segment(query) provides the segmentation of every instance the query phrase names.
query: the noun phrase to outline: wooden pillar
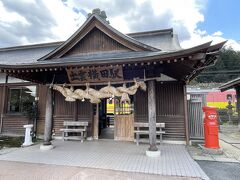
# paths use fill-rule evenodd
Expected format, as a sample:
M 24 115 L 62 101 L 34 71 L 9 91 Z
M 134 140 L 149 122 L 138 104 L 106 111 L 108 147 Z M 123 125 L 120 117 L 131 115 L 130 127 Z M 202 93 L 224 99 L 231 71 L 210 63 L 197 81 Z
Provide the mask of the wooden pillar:
M 237 99 L 236 110 L 238 114 L 238 128 L 240 132 L 240 86 L 236 86 L 238 87 L 235 87 Z
M 189 127 L 188 120 L 187 105 L 187 94 L 186 90 L 187 86 L 185 85 L 183 85 L 184 100 L 184 118 L 185 132 L 186 140 L 186 144 L 189 145 Z
M 148 111 L 149 129 L 149 142 L 150 144 L 149 151 L 158 151 L 158 149 L 156 145 L 156 92 L 155 88 L 156 84 L 155 80 L 150 80 L 152 81 L 148 81 Z
M 73 116 L 74 121 L 78 121 L 78 101 L 77 99 L 74 103 L 74 118 Z
M 93 137 L 94 139 L 98 139 L 99 125 L 99 104 L 96 104 L 96 111 L 94 117 L 94 124 L 93 122 L 94 125 L 93 130 L 94 134 Z
M 46 104 L 45 121 L 45 126 L 44 137 L 44 141 L 43 145 L 51 145 L 52 133 L 53 116 L 53 101 L 52 92 L 52 88 L 49 88 L 48 86 L 47 93 Z
M 2 102 L 2 104 L 0 122 L 0 133 L 2 133 L 3 122 L 3 118 L 5 107 L 6 94 L 8 79 L 8 75 L 6 75 L 5 80 L 4 87 L 3 85 L 2 100 L 1 104 Z

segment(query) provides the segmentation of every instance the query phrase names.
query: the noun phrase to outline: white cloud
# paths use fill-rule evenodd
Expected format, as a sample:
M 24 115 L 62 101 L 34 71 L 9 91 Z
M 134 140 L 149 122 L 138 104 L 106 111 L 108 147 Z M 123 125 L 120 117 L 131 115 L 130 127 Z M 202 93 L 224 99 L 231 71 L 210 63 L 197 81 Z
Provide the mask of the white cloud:
M 206 30 L 202 30 L 198 29 L 197 24 L 204 21 L 204 17 L 203 12 L 208 0 L 184 0 L 184 2 L 177 0 L 125 0 L 121 1 L 113 0 L 97 0 L 93 2 L 89 1 L 68 0 L 66 3 L 69 9 L 76 7 L 80 9 L 83 9 L 88 12 L 97 7 L 103 10 L 105 10 L 112 26 L 120 31 L 124 33 L 148 30 L 151 30 L 165 28 L 169 28 L 173 27 L 175 32 L 179 35 L 181 41 L 181 45 L 185 48 L 187 48 L 201 44 L 209 41 L 213 41 L 213 43 L 217 43 L 226 40 L 223 36 L 223 32 L 219 30 L 212 34 L 213 35 L 208 34 Z M 239 44 L 233 40 L 229 40 L 227 44 L 240 51 Z M 67 29 L 64 37 L 66 38 L 69 31 Z M 72 27 L 77 22 L 73 21 L 71 25 Z M 61 26 L 59 28 L 59 32 L 63 31 Z M 83 22 L 84 18 L 79 19 Z M 58 14 L 58 10 L 54 13 Z M 73 17 L 69 16 L 71 19 Z
M 222 36 L 224 34 L 220 31 L 218 31 L 214 33 L 213 32 L 212 36 Z
M 89 13 L 93 8 L 100 8 L 101 10 L 105 10 L 112 26 L 120 31 L 124 33 L 140 31 L 153 30 L 173 27 L 174 32 L 178 34 L 183 47 L 186 48 L 201 44 L 211 40 L 215 43 L 226 40 L 224 37 L 224 30 L 218 30 L 217 28 L 215 33 L 209 34 L 206 30 L 198 28 L 198 23 L 204 22 L 204 17 L 203 13 L 208 0 L 184 0 L 184 2 L 179 0 L 126 0 L 97 0 L 93 1 L 81 0 L 20 0 L 13 3 L 11 0 L 0 0 L 0 10 L 1 14 L 0 19 L 0 37 L 1 39 L 0 46 L 14 44 L 35 43 L 44 42 L 65 40 L 73 34 L 84 22 L 86 18 L 83 14 Z M 240 44 L 234 40 L 230 39 L 227 44 L 235 49 L 240 50 Z M 34 9 L 29 11 L 29 4 L 31 4 Z M 21 29 L 20 33 L 14 29 Z M 27 8 L 23 10 L 26 4 Z M 2 37 L 3 35 L 9 37 Z
M 226 47 L 230 47 L 236 50 L 240 51 L 240 42 L 238 42 L 232 39 L 228 39 L 228 42 L 226 43 Z
M 50 0 L 52 1 L 47 0 L 43 0 L 44 3 L 51 12 L 53 17 L 56 21 L 56 25 L 51 28 L 51 30 L 56 36 L 54 40 L 62 41 L 65 40 L 71 36 L 79 27 L 86 19 L 83 14 L 76 14 L 72 9 L 72 7 L 65 6 L 61 1 L 57 0 Z
M 231 39 L 227 39 L 221 36 L 224 34 L 220 32 L 222 31 L 217 31 L 211 35 L 207 34 L 207 32 L 205 31 L 203 32 L 199 30 L 198 30 L 191 33 L 191 38 L 183 41 L 181 42 L 181 46 L 184 48 L 188 48 L 211 41 L 212 41 L 212 44 L 216 44 L 227 40 L 227 44 L 226 42 L 225 47 L 230 48 L 230 47 L 236 50 L 240 51 L 240 43 L 235 40 Z
M 29 25 L 29 23 L 24 17 L 19 14 L 15 12 L 8 12 L 5 8 L 2 2 L 0 0 L 0 13 L 1 11 L 0 22 L 5 26 L 10 26 L 11 24 L 11 23 L 15 22 L 19 22 L 23 24 L 24 25 Z

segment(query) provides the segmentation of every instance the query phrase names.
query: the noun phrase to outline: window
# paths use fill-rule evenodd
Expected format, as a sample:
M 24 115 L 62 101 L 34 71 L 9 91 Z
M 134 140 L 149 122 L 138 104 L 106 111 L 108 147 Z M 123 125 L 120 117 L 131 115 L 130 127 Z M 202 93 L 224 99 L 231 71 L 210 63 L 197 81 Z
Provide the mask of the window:
M 132 103 L 128 104 L 130 103 L 127 103 L 121 102 L 120 98 L 116 98 L 115 101 L 115 113 L 118 115 L 124 115 L 133 114 L 134 110 L 133 101 L 131 100 Z
M 26 109 L 33 105 L 35 103 L 36 91 L 36 86 L 25 86 L 23 87 L 9 88 L 8 108 L 8 112 L 11 113 L 21 113 L 26 111 Z

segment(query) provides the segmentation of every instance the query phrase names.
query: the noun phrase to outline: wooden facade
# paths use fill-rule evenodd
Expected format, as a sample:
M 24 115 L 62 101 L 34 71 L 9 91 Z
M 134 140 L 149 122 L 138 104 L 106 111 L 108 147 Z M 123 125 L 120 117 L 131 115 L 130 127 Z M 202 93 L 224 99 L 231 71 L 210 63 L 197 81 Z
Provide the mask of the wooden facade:
M 131 51 L 130 49 L 126 47 L 114 40 L 98 29 L 96 28 L 94 28 L 83 38 L 81 42 L 77 43 L 73 48 L 64 55 L 64 57 L 68 56 L 72 56 L 81 54 L 85 54 L 101 52 L 107 52 L 120 51 L 124 52 Z
M 59 129 L 63 128 L 63 121 L 67 121 L 67 120 L 71 121 L 75 121 L 74 116 L 74 108 L 75 102 L 67 102 L 65 101 L 63 96 L 60 93 L 56 92 L 54 96 L 54 108 L 53 123 L 54 121 L 53 128 L 55 132 L 56 130 L 56 135 L 60 136 L 60 132 Z M 93 111 L 93 105 L 89 102 L 85 102 L 77 101 L 78 105 L 78 116 L 77 120 L 80 121 L 88 122 L 88 128 L 87 133 L 89 136 L 93 136 Z
M 157 117 L 156 121 L 159 123 L 163 122 L 164 124 L 165 122 L 166 129 L 165 127 L 166 134 L 163 135 L 164 139 L 180 140 L 184 140 L 186 137 L 185 133 L 184 112 L 183 86 L 183 84 L 176 82 L 167 82 L 163 83 L 159 82 L 156 85 L 156 109 Z M 140 91 L 136 94 L 135 109 L 135 121 L 138 122 L 148 122 L 148 106 L 147 108 L 148 103 L 147 96 L 147 92 Z
M 4 87 L 3 83 L 1 86 L 0 84 L 0 92 L 2 95 L 0 101 L 0 107 L 3 111 L 1 115 L 2 131 L 2 133 L 7 134 L 11 134 L 15 135 L 16 134 L 21 134 L 21 136 L 24 132 L 23 124 L 24 125 L 25 125 L 29 123 L 33 123 L 34 122 L 29 122 L 29 120 L 26 116 L 21 113 L 10 113 L 6 112 L 8 111 L 9 88 L 12 88 L 27 85 L 31 85 L 31 83 L 27 83 L 23 84 L 21 83 L 17 83 L 9 84 L 9 83 Z M 3 88 L 6 88 L 5 93 Z
M 211 42 L 206 43 L 189 49 L 182 49 L 175 44 L 168 44 L 175 41 L 172 30 L 167 30 L 143 32 L 125 35 L 113 28 L 94 13 L 67 41 L 60 43 L 53 44 L 49 51 L 38 53 L 42 55 L 36 59 L 32 58 L 28 59 L 29 63 L 9 64 L 0 63 L 0 72 L 11 76 L 29 81 L 34 82 L 37 87 L 37 98 L 39 115 L 37 121 L 37 134 L 45 134 L 48 142 L 52 130 L 53 135 L 60 136 L 60 130 L 63 126 L 63 121 L 84 121 L 88 122 L 88 128 L 87 133 L 89 137 L 97 138 L 99 127 L 99 114 L 106 113 L 103 107 L 96 108 L 96 105 L 89 102 L 89 100 L 84 101 L 77 99 L 73 102 L 67 102 L 64 96 L 57 91 L 53 91 L 51 103 L 47 97 L 49 90 L 54 84 L 61 85 L 65 85 L 74 89 L 80 88 L 84 89 L 87 81 L 96 90 L 106 85 L 111 81 L 111 86 L 119 86 L 125 83 L 132 85 L 136 79 L 154 84 L 147 86 L 147 91 L 138 90 L 132 99 L 133 100 L 134 110 L 130 115 L 125 115 L 115 114 L 115 140 L 133 140 L 133 126 L 134 122 L 149 122 L 151 126 L 150 131 L 150 138 L 153 145 L 156 140 L 154 129 L 154 122 L 162 122 L 166 124 L 165 133 L 163 137 L 166 140 L 173 140 L 188 141 L 188 126 L 186 109 L 186 84 L 206 67 L 216 61 L 221 47 L 223 46 L 225 42 L 211 46 Z M 21 114 L 11 114 L 7 113 L 8 100 L 7 97 L 9 87 L 14 85 L 8 83 L 6 90 L 5 100 L 1 100 L 0 108 L 4 106 L 1 116 L 2 128 L 2 133 L 23 133 L 22 125 L 27 123 L 26 117 Z M 103 68 L 109 69 L 113 72 L 114 69 L 121 69 L 122 74 L 120 81 L 113 78 L 102 81 L 90 81 L 88 77 L 84 83 L 80 81 L 73 81 L 69 79 L 69 69 L 74 71 L 74 75 L 80 77 L 83 73 L 89 77 L 89 73 L 82 71 L 88 69 L 94 70 Z M 29 47 L 0 49 L 0 53 L 3 53 L 14 61 L 17 53 L 22 54 L 21 50 L 30 52 L 31 57 L 31 47 L 33 53 L 37 46 Z M 169 39 L 159 48 L 156 41 L 164 41 L 166 34 Z M 171 48 L 171 52 L 164 49 L 164 44 Z M 0 92 L 4 92 L 4 83 L 0 87 Z M 49 46 L 40 45 L 37 48 L 41 49 Z M 19 86 L 34 83 L 20 83 Z M 99 71 L 94 71 L 96 76 L 98 75 Z M 153 111 L 148 112 L 151 105 Z M 22 61 L 30 57 L 23 57 Z M 164 33 L 164 39 L 160 38 Z M 137 40 L 133 38 L 137 36 Z
M 163 135 L 164 139 L 173 140 L 185 140 L 186 136 L 185 131 L 184 112 L 183 83 L 173 82 L 156 82 L 156 104 L 157 122 L 164 122 L 166 125 L 166 134 Z M 63 128 L 63 121 L 69 120 L 70 121 L 74 121 L 74 106 L 75 102 L 66 102 L 63 96 L 58 92 L 54 92 L 54 105 L 53 126 L 53 130 L 56 136 L 61 136 L 59 129 Z M 125 116 L 124 118 L 128 118 L 130 123 L 132 119 L 136 122 L 148 122 L 148 106 L 147 92 L 139 90 L 134 98 L 134 115 L 131 115 L 131 118 Z M 23 134 L 24 130 L 23 125 L 28 123 L 28 119 L 24 115 L 14 114 L 6 114 L 6 107 L 5 112 L 3 118 L 3 133 L 18 134 Z M 39 102 L 38 100 L 39 117 L 37 121 L 37 133 L 40 135 L 44 133 L 45 108 L 46 104 L 46 100 L 47 86 L 42 85 L 38 85 L 38 92 Z M 91 135 L 93 130 L 92 125 L 93 127 L 94 109 L 92 103 L 78 101 L 78 121 L 86 121 L 89 123 L 88 134 Z M 122 119 L 124 115 L 116 118 L 116 128 L 122 126 L 127 127 L 126 131 L 131 131 L 133 124 L 131 125 L 121 124 L 117 123 L 118 119 Z M 115 132 L 120 135 L 116 135 L 116 139 L 121 140 L 121 134 L 126 132 L 120 129 Z M 132 132 L 132 136 L 128 135 L 129 139 L 133 140 L 133 130 Z M 3 90 L 3 86 L 0 87 L 0 92 L 4 91 Z M 1 109 L 2 104 L 0 104 Z M 5 107 L 8 105 L 6 103 Z

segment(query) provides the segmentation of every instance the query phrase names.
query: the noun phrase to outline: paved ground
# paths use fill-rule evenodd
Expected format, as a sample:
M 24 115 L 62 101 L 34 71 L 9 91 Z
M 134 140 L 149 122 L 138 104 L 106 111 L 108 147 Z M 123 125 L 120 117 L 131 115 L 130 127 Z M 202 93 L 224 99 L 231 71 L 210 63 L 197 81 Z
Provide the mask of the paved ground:
M 221 162 L 225 162 L 240 163 L 240 133 L 237 126 L 229 125 L 223 125 L 225 126 L 221 126 L 221 133 L 219 133 L 219 138 L 220 138 L 219 142 L 220 146 L 223 150 L 223 154 L 222 155 L 218 155 L 204 154 L 200 147 L 194 146 L 189 146 L 188 149 L 191 156 L 196 160 L 212 161 Z
M 240 178 L 240 164 L 238 163 L 232 163 L 216 162 L 202 161 L 198 161 L 198 163 L 205 172 L 209 177 L 210 179 L 215 180 L 239 180 Z
M 34 163 L 39 163 L 55 165 L 76 166 L 81 167 L 106 169 L 129 172 L 153 174 L 175 176 L 200 177 L 204 179 L 209 179 L 206 175 L 195 161 L 189 155 L 184 145 L 162 144 L 160 147 L 161 153 L 161 157 L 157 158 L 150 158 L 145 155 L 148 145 L 141 144 L 140 146 L 136 146 L 136 144 L 128 142 L 106 141 L 101 140 L 97 141 L 87 141 L 83 143 L 76 141 L 65 141 L 57 140 L 54 141 L 55 149 L 48 151 L 42 151 L 39 149 L 39 145 L 32 146 L 27 148 L 23 148 L 4 154 L 0 155 L 0 160 L 25 162 Z
M 109 126 L 111 127 L 108 127 L 104 129 L 101 130 L 101 136 L 100 134 L 99 139 L 114 139 L 114 126 Z
M 219 142 L 220 146 L 223 150 L 223 154 L 221 155 L 214 155 L 203 153 L 202 149 L 196 146 L 189 146 L 188 148 L 189 152 L 194 159 L 197 160 L 198 163 L 204 171 L 209 177 L 210 178 L 214 180 L 239 180 L 240 178 L 240 133 L 237 126 L 229 125 L 223 125 L 225 126 L 221 126 L 221 131 L 219 134 L 219 138 L 220 138 Z
M 15 179 L 22 180 L 44 180 L 48 179 L 48 180 L 52 179 L 63 180 L 160 180 L 158 179 L 165 180 L 200 180 L 200 178 L 182 177 L 153 175 L 141 173 L 133 173 L 117 171 L 98 169 L 84 168 L 68 166 L 47 165 L 45 164 L 34 164 L 30 163 L 14 162 L 0 161 L 0 179 L 3 180 L 17 180 Z

